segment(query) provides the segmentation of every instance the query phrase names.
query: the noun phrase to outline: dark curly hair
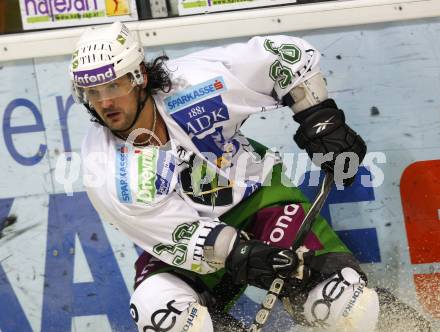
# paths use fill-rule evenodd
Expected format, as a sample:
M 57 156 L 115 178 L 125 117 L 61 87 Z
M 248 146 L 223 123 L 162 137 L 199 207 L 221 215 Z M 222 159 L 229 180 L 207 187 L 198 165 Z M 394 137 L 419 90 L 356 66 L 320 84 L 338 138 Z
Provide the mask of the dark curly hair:
M 148 76 L 148 80 L 146 88 L 147 96 L 154 94 L 160 91 L 167 93 L 171 90 L 172 86 L 169 70 L 166 66 L 166 61 L 170 59 L 166 54 L 160 56 L 149 62 L 145 61 L 142 63 L 145 67 L 146 72 Z M 88 104 L 84 104 L 88 111 L 91 117 L 90 121 L 98 123 L 101 125 L 106 126 L 95 110 Z
M 144 62 L 144 63 L 148 77 L 148 83 L 146 89 L 149 95 L 155 93 L 160 90 L 166 93 L 170 91 L 172 87 L 172 83 L 170 78 L 170 74 L 168 69 L 166 66 L 166 61 L 170 59 L 165 54 L 156 58 L 150 62 Z

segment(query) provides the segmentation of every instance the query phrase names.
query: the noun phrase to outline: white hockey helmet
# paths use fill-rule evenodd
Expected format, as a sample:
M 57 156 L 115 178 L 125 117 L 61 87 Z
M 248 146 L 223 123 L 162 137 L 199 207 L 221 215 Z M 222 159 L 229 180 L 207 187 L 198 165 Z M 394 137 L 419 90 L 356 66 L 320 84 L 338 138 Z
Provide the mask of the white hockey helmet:
M 78 42 L 76 49 L 73 54 L 69 69 L 72 86 L 72 93 L 75 100 L 80 103 L 88 103 L 87 94 L 84 93 L 85 88 L 102 85 L 120 78 L 127 74 L 131 74 L 133 85 L 141 85 L 144 81 L 140 65 L 144 60 L 144 51 L 138 41 L 135 33 L 129 31 L 127 27 L 120 22 L 115 22 L 109 26 L 102 28 L 89 28 L 83 33 Z

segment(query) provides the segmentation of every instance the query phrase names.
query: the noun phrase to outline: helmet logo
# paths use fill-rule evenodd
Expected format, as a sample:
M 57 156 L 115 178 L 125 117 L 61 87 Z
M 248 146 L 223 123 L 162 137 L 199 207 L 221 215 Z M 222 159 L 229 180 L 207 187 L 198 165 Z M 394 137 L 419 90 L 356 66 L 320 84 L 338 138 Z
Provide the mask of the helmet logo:
M 117 41 L 122 45 L 124 45 L 125 41 L 126 43 L 126 38 L 122 35 L 120 33 L 117 37 Z
M 91 86 L 102 84 L 116 79 L 116 75 L 114 70 L 113 65 L 107 65 L 96 69 L 90 70 L 78 71 L 74 72 L 74 80 L 78 86 L 86 87 Z
M 79 63 L 77 58 L 78 56 L 79 50 L 76 50 L 72 55 L 72 68 L 75 69 L 77 68 Z

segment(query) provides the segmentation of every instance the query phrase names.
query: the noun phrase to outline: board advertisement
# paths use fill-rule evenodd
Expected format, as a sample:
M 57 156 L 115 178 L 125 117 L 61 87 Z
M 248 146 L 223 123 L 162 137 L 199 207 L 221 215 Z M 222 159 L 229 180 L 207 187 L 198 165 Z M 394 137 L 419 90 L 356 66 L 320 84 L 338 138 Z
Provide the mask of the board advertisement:
M 182 15 L 186 15 L 206 13 L 224 11 L 229 11 L 233 10 L 254 8 L 263 7 L 267 7 L 286 4 L 294 4 L 298 1 L 294 0 L 178 0 L 178 14 L 182 16 Z
M 138 17 L 135 0 L 19 0 L 23 30 L 46 29 L 105 23 L 110 23 L 116 20 L 125 21 L 133 21 L 138 19 Z

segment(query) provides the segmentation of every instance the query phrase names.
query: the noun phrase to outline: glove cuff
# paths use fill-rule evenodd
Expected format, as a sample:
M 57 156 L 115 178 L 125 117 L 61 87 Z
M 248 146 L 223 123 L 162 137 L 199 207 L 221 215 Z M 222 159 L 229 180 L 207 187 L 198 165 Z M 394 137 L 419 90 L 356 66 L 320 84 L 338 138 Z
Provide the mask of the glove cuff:
M 338 108 L 334 100 L 330 98 L 322 102 L 295 114 L 294 113 L 293 119 L 297 122 L 301 124 L 307 117 L 316 111 L 318 111 L 325 108 L 329 108 L 336 109 Z

